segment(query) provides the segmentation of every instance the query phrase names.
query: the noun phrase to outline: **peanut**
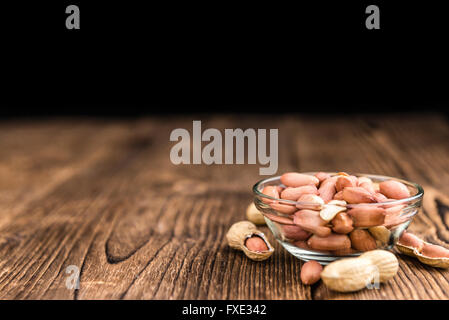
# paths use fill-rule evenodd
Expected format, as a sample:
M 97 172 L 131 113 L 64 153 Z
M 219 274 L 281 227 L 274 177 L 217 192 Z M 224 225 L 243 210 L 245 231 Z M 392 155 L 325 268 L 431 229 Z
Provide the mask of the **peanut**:
M 295 206 L 283 203 L 279 203 L 277 200 L 261 197 L 262 202 L 269 204 L 273 209 L 284 214 L 293 214 L 296 210 Z M 263 190 L 262 191 L 263 194 L 276 199 L 279 199 L 279 186 L 265 186 Z
M 336 186 L 335 188 L 336 181 L 339 177 L 335 176 L 327 179 L 322 182 L 318 190 L 318 192 L 320 196 L 324 201 L 326 203 L 333 199 L 334 196 L 336 192 Z
M 281 182 L 287 187 L 298 187 L 306 185 L 313 185 L 317 186 L 319 183 L 319 179 L 314 176 L 293 172 L 287 172 L 289 173 L 284 173 L 280 178 Z
M 432 258 L 449 258 L 449 249 L 444 248 L 444 247 L 432 244 L 427 244 L 426 242 L 423 247 L 421 253 L 424 256 Z
M 353 179 L 349 176 L 339 176 L 336 182 L 336 188 L 337 192 L 342 190 L 347 187 L 356 187 L 357 185 L 356 181 L 354 184 L 354 179 Z
M 343 234 L 347 234 L 351 232 L 354 229 L 353 224 L 352 218 L 345 212 L 339 212 L 334 218 L 331 222 L 333 227 L 332 228 L 333 231 L 337 233 Z
M 348 203 L 352 204 L 365 203 L 369 203 L 376 202 L 374 198 L 370 192 L 361 187 L 347 187 L 343 189 L 343 200 L 344 200 Z
M 280 212 L 280 213 L 289 215 L 294 213 L 298 209 L 293 205 L 282 203 L 276 202 L 270 204 L 270 207 L 276 211 Z
M 361 176 L 362 177 L 358 177 L 358 186 L 362 185 L 360 184 L 368 183 L 372 184 L 373 183 L 371 179 L 367 177 Z
M 386 196 L 381 193 L 377 192 L 376 191 L 373 195 L 373 196 L 377 203 L 378 202 L 385 202 L 389 200 Z
M 382 246 L 386 245 L 390 242 L 391 232 L 391 231 L 384 226 L 373 226 L 375 227 L 371 227 L 368 229 L 370 233 L 374 238 L 380 242 Z
M 360 251 L 366 251 L 373 250 L 377 248 L 377 245 L 375 239 L 371 236 L 369 232 L 363 229 L 355 229 L 350 233 L 350 237 L 351 243 L 353 248 Z
M 372 250 L 361 255 L 360 258 L 368 259 L 377 267 L 377 271 L 379 276 L 379 281 L 383 283 L 388 281 L 392 278 L 397 274 L 399 268 L 399 264 L 397 259 L 395 255 L 389 251 L 381 250 Z
M 317 177 L 320 183 L 327 179 L 331 177 L 330 174 L 323 172 L 317 172 L 315 175 L 316 179 Z
M 297 201 L 300 202 L 295 206 L 299 209 L 306 209 L 319 210 L 323 207 L 324 203 L 323 199 L 317 195 L 313 194 L 304 194 L 299 197 Z
M 378 277 L 380 282 L 386 282 L 395 276 L 398 270 L 398 261 L 394 254 L 383 250 L 375 250 L 363 254 L 357 258 L 348 258 L 332 262 L 324 268 L 321 274 L 321 278 L 326 286 L 333 290 L 340 292 L 349 292 L 361 290 Z
M 449 268 L 449 249 L 433 244 L 425 242 L 416 236 L 408 232 L 404 232 L 396 245 L 397 248 L 403 253 L 416 258 L 423 263 L 434 267 L 445 268 Z
M 326 266 L 321 273 L 321 278 L 326 286 L 335 291 L 340 292 L 351 292 L 361 290 L 374 279 L 376 268 L 369 259 L 363 259 L 359 257 L 357 258 L 347 258 L 335 261 Z
M 351 242 L 348 236 L 340 234 L 335 234 L 333 233 L 325 237 L 321 237 L 315 234 L 310 237 L 307 243 L 312 249 L 321 250 L 336 250 L 347 249 L 351 247 Z
M 387 205 L 383 206 L 387 209 L 385 209 L 385 214 L 387 215 L 394 216 L 392 215 L 396 216 L 400 214 L 401 214 L 402 210 L 404 209 L 405 205 L 401 204 L 397 205 Z
M 321 265 L 317 262 L 313 260 L 310 260 L 303 265 L 301 269 L 300 277 L 303 284 L 308 285 L 312 285 L 319 281 L 320 280 L 320 276 L 323 269 Z
M 326 204 L 333 205 L 335 205 L 343 207 L 346 207 L 347 204 L 346 201 L 342 200 L 335 200 L 335 199 L 330 201 Z
M 398 199 L 402 199 L 410 197 L 410 192 L 407 187 L 402 183 L 398 181 L 392 180 L 386 180 L 388 181 L 384 181 L 379 184 L 380 192 L 386 196 L 387 198 Z
M 268 250 L 268 246 L 266 244 L 263 239 L 258 236 L 252 236 L 245 241 L 245 245 L 250 251 L 259 252 L 267 251 Z
M 424 241 L 415 235 L 411 233 L 404 231 L 400 238 L 398 242 L 398 244 L 405 246 L 414 248 L 419 252 L 421 252 L 424 246 Z
M 315 185 L 306 185 L 304 186 L 294 188 L 290 187 L 289 187 L 283 190 L 280 196 L 283 199 L 295 201 L 302 195 L 305 194 L 318 194 L 318 191 Z
M 359 177 L 358 180 L 357 186 L 361 187 L 368 191 L 369 192 L 374 195 L 376 192 L 372 181 L 370 178 L 361 176 L 363 177 Z
M 243 251 L 246 256 L 253 260 L 257 261 L 261 261 L 267 259 L 271 256 L 274 251 L 274 249 L 268 241 L 263 233 L 259 231 L 253 223 L 248 221 L 239 221 L 241 222 L 234 223 L 228 231 L 226 237 L 229 246 L 232 248 Z
M 302 209 L 304 210 L 297 211 L 294 215 L 294 223 L 299 226 L 303 229 L 307 231 L 323 237 L 325 237 L 331 234 L 331 229 L 326 226 L 327 222 L 321 218 L 318 212 L 312 210 Z
M 349 178 L 352 182 L 353 187 L 354 186 L 358 186 L 358 177 L 354 176 L 355 175 L 350 175 Z
M 370 227 L 384 224 L 385 216 L 385 209 L 376 206 L 361 205 L 348 210 L 348 214 L 352 217 L 354 227 Z
M 340 191 L 336 193 L 333 198 L 335 200 L 343 200 L 343 191 Z
M 265 213 L 265 216 L 269 219 L 274 222 L 276 222 L 280 224 L 289 225 L 294 225 L 293 219 L 286 217 L 281 216 L 274 214 Z
M 277 199 L 279 198 L 279 194 L 278 189 L 276 186 L 265 186 L 262 192 L 264 195 Z M 274 200 L 263 197 L 261 197 L 261 199 L 263 202 L 268 204 L 273 203 L 276 201 Z
M 323 206 L 323 207 L 320 211 L 320 217 L 324 220 L 328 222 L 332 220 L 337 214 L 346 210 L 346 207 L 339 206 L 337 205 L 327 204 Z
M 263 225 L 265 224 L 265 220 L 263 215 L 256 207 L 254 203 L 251 203 L 247 208 L 246 212 L 246 216 L 248 220 L 254 223 L 259 225 Z
M 408 219 L 408 215 L 401 215 L 403 211 L 404 205 L 399 205 L 395 206 L 389 207 L 385 209 L 385 220 L 383 225 L 386 227 L 391 228 L 404 222 Z
M 351 255 L 357 253 L 357 250 L 356 250 L 352 248 L 346 248 L 348 249 L 343 249 L 332 251 L 332 254 L 336 256 L 346 256 Z
M 299 241 L 294 241 L 292 244 L 297 247 L 303 249 L 307 250 L 311 250 L 312 249 L 308 246 L 307 241 L 301 240 L 297 240 Z
M 374 195 L 376 192 L 372 183 L 366 182 L 359 184 L 359 187 L 361 187 L 368 191 L 370 193 Z
M 289 239 L 294 240 L 304 240 L 308 239 L 311 234 L 300 227 L 296 225 L 283 225 L 282 228 L 284 236 Z

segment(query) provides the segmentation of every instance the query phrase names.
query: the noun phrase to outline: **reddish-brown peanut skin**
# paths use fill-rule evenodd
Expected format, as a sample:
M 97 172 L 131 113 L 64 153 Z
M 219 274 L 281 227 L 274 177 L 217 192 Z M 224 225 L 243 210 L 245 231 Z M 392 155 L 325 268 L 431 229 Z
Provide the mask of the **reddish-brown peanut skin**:
M 340 212 L 333 218 L 331 222 L 333 231 L 340 234 L 347 234 L 351 232 L 354 229 L 353 224 L 352 218 L 345 212 Z
M 310 194 L 302 194 L 297 200 L 298 202 L 296 206 L 299 209 L 303 209 L 320 210 L 322 206 L 322 200 L 318 195 Z
M 389 181 L 384 181 L 379 184 L 380 192 L 386 196 L 387 198 L 396 199 L 402 199 L 410 197 L 410 192 L 406 186 L 402 183 L 398 181 L 392 180 L 387 180 Z
M 405 205 L 401 204 L 397 205 L 391 206 L 383 206 L 387 209 L 385 209 L 385 214 L 391 216 L 397 216 L 401 214 L 403 209 L 404 209 Z
M 319 212 L 312 210 L 304 209 L 297 211 L 294 215 L 294 223 L 299 226 L 303 229 L 307 231 L 320 236 L 325 237 L 331 234 L 331 229 L 325 225 L 328 223 L 320 217 Z
M 320 196 L 324 201 L 326 203 L 333 199 L 334 196 L 336 192 L 336 186 L 335 188 L 336 180 L 339 178 L 335 176 L 327 179 L 322 182 L 318 190 L 318 193 Z
M 355 229 L 357 230 L 353 230 L 350 234 L 350 238 L 351 242 L 353 248 L 360 251 L 366 251 L 373 250 L 377 248 L 377 245 L 375 240 L 370 234 L 367 230 L 361 229 Z
M 291 205 L 283 203 L 275 202 L 276 203 L 271 203 L 270 206 L 273 209 L 283 214 L 285 214 L 289 215 L 294 213 L 298 209 L 293 205 Z
M 333 252 L 326 250 L 320 250 L 312 249 L 307 243 L 307 241 L 303 241 L 299 240 L 298 241 L 292 242 L 292 244 L 299 248 L 307 250 L 311 250 L 318 251 L 321 253 L 326 254 L 332 254 Z
M 294 225 L 293 219 L 291 218 L 281 216 L 273 214 L 268 213 L 264 213 L 265 216 L 272 221 L 281 224 L 290 225 Z
M 343 191 L 340 191 L 336 193 L 333 198 L 335 200 L 343 200 Z
M 389 200 L 386 196 L 381 193 L 377 192 L 373 193 L 373 196 L 377 203 L 378 202 L 384 202 Z
M 375 197 L 374 195 L 376 192 L 372 183 L 368 182 L 362 182 L 362 183 L 358 185 L 363 188 L 373 195 Z
M 320 276 L 323 269 L 321 265 L 317 262 L 313 260 L 310 260 L 303 265 L 301 269 L 300 277 L 303 284 L 308 285 L 312 285 L 320 280 Z
M 344 200 L 348 203 L 352 204 L 367 203 L 371 203 L 376 202 L 372 194 L 363 188 L 361 187 L 347 187 L 343 189 L 343 200 Z
M 293 172 L 289 172 L 284 174 L 280 177 L 281 183 L 288 187 L 298 187 L 306 185 L 313 185 L 317 186 L 319 184 L 319 180 L 315 176 L 309 175 Z
M 405 214 L 406 215 L 401 215 L 405 206 L 406 205 L 398 205 L 394 206 L 388 207 L 385 210 L 385 218 L 384 223 L 383 225 L 388 228 L 390 228 L 398 225 L 405 222 L 406 221 L 410 218 L 409 215 Z
M 353 186 L 358 186 L 358 178 L 356 176 L 352 175 L 349 176 L 349 177 L 352 182 Z
M 250 251 L 259 252 L 267 251 L 269 249 L 268 248 L 264 240 L 258 236 L 253 236 L 245 240 L 245 245 Z
M 351 247 L 351 241 L 347 235 L 333 233 L 326 237 L 320 237 L 317 235 L 312 235 L 309 239 L 307 243 L 312 249 L 319 250 L 338 250 L 347 249 Z
M 346 212 L 352 217 L 353 221 L 353 227 L 369 227 L 378 226 L 383 224 L 385 220 L 385 209 L 381 207 L 375 206 L 369 206 L 359 206 L 351 209 Z
M 356 185 L 363 188 L 369 192 L 374 195 L 376 192 L 373 183 L 371 179 L 367 177 L 361 177 L 357 179 L 358 184 Z
M 304 240 L 308 239 L 311 234 L 300 227 L 296 225 L 283 225 L 282 228 L 285 237 L 290 239 L 293 240 Z
M 276 186 L 267 186 L 263 188 L 262 192 L 263 194 L 277 199 L 279 198 L 279 194 L 278 189 Z M 268 199 L 263 197 L 261 197 L 261 199 L 263 202 L 268 204 L 271 203 L 275 202 L 275 200 Z
M 327 179 L 331 177 L 330 174 L 323 172 L 317 172 L 315 175 L 316 179 L 317 177 L 320 183 Z
M 289 187 L 283 190 L 281 194 L 281 198 L 283 199 L 295 201 L 302 195 L 305 194 L 318 194 L 318 190 L 315 185 L 308 185 L 304 186 L 294 188 L 290 187 Z
M 292 242 L 293 245 L 299 248 L 307 250 L 311 250 L 312 249 L 308 246 L 307 241 L 301 240 L 296 241 Z
M 421 252 L 424 246 L 424 243 L 422 239 L 411 233 L 404 231 L 399 240 L 398 243 L 405 246 L 415 248 L 420 252 Z
M 338 256 L 344 256 L 353 254 L 357 252 L 357 250 L 355 250 L 352 248 L 347 248 L 349 249 L 344 249 L 332 251 L 332 254 Z
M 444 247 L 432 244 L 424 244 L 421 254 L 424 256 L 432 258 L 449 258 L 449 249 L 444 248 Z
M 354 179 L 353 179 L 349 176 L 339 176 L 336 182 L 336 188 L 337 192 L 342 190 L 346 187 L 353 187 L 357 186 L 357 183 L 354 183 Z

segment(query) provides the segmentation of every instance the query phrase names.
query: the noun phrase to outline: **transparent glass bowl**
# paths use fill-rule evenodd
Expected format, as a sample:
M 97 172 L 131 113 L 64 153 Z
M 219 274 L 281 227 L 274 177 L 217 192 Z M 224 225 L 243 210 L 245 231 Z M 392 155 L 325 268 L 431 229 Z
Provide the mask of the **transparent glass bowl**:
M 283 205 L 296 206 L 295 210 L 308 209 L 312 209 L 315 204 L 308 202 L 299 202 L 288 200 L 273 198 L 262 193 L 264 186 L 278 186 L 285 187 L 280 180 L 280 176 L 277 176 L 259 181 L 253 186 L 254 202 L 259 211 L 264 215 L 267 224 L 277 241 L 289 252 L 296 257 L 304 261 L 315 260 L 323 264 L 327 264 L 342 257 L 357 256 L 364 252 L 351 249 L 352 252 L 326 251 L 312 250 L 306 245 L 307 239 L 303 240 L 304 236 L 298 238 L 295 234 L 291 239 L 291 228 L 294 214 L 285 214 L 278 211 L 279 204 Z M 410 192 L 411 197 L 399 200 L 390 201 L 379 203 L 355 204 L 347 204 L 347 209 L 373 207 L 382 208 L 385 213 L 385 218 L 382 224 L 365 227 L 356 227 L 353 229 L 366 229 L 376 240 L 377 249 L 390 249 L 395 245 L 399 238 L 409 225 L 414 215 L 417 214 L 421 206 L 424 192 L 422 187 L 415 183 L 391 177 L 386 176 L 363 174 L 354 174 L 358 177 L 364 176 L 369 178 L 375 183 L 379 183 L 386 180 L 396 180 L 406 185 Z M 307 172 L 303 173 L 312 175 L 316 172 Z M 338 173 L 328 172 L 331 176 Z

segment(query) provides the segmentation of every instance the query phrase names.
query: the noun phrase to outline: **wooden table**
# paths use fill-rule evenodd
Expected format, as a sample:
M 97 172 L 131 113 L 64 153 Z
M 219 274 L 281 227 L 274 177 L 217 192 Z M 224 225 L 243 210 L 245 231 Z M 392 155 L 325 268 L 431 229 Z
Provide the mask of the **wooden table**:
M 341 294 L 329 291 L 321 282 L 313 287 L 301 285 L 299 274 L 302 262 L 293 257 L 277 244 L 266 227 L 262 228 L 276 248 L 275 254 L 266 262 L 254 262 L 227 246 L 224 237 L 231 224 L 245 218 L 245 209 L 252 200 L 251 187 L 259 178 L 259 165 L 172 165 L 168 154 L 174 143 L 169 141 L 170 132 L 177 127 L 191 130 L 193 120 L 202 120 L 204 128 L 279 128 L 279 172 L 324 170 L 373 173 L 402 177 L 424 185 L 426 192 L 423 210 L 409 228 L 429 241 L 449 245 L 449 181 L 449 122 L 440 114 L 413 115 L 320 117 L 309 115 L 254 116 L 213 116 L 207 115 L 111 120 L 77 118 L 3 121 L 0 126 L 0 299 L 449 299 L 449 271 L 426 266 L 410 257 L 400 256 L 400 270 L 397 276 L 379 290 L 365 290 L 352 294 Z M 70 265 L 80 269 L 80 289 L 67 289 L 66 282 L 71 275 L 65 272 Z

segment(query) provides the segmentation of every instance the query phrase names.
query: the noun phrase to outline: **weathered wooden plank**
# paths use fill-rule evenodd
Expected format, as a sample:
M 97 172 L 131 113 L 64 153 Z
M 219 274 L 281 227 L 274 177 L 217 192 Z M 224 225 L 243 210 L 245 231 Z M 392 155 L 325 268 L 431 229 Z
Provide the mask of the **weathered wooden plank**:
M 192 120 L 202 119 L 204 128 L 279 128 L 279 172 L 288 171 L 340 170 L 395 175 L 438 187 L 443 193 L 435 193 L 436 202 L 428 201 L 424 212 L 415 219 L 411 229 L 433 241 L 447 241 L 447 212 L 444 206 L 434 204 L 444 202 L 447 186 L 448 167 L 447 123 L 436 116 L 397 118 L 315 118 L 311 116 L 286 115 L 281 117 L 209 116 L 200 115 L 182 118 L 160 118 L 110 122 L 92 121 L 55 121 L 9 125 L 0 128 L 0 192 L 0 207 L 3 213 L 0 225 L 0 298 L 9 299 L 244 299 L 436 299 L 447 298 L 448 272 L 424 266 L 410 258 L 401 257 L 401 271 L 395 279 L 380 290 L 365 290 L 355 294 L 343 295 L 330 292 L 321 284 L 311 288 L 300 283 L 299 276 L 301 263 L 278 245 L 266 227 L 262 228 L 277 249 L 273 257 L 262 263 L 253 262 L 227 246 L 224 240 L 225 233 L 232 223 L 243 219 L 246 207 L 252 199 L 250 188 L 260 178 L 257 165 L 204 166 L 174 166 L 169 160 L 169 133 L 174 128 L 190 128 Z M 68 290 L 65 285 L 68 276 L 65 271 L 70 264 L 81 268 L 80 290 Z

